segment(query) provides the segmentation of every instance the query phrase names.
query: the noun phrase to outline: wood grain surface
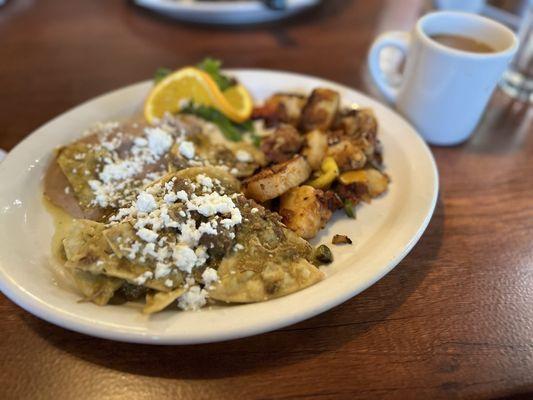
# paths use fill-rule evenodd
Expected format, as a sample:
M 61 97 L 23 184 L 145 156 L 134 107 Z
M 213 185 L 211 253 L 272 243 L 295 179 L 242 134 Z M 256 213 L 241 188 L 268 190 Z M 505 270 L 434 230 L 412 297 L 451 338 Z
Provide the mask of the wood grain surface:
M 121 344 L 72 333 L 37 319 L 0 294 L 0 399 L 450 399 L 533 399 L 533 157 L 532 110 L 497 93 L 472 140 L 458 147 L 433 149 L 440 170 L 441 190 L 436 212 L 424 236 L 409 255 L 386 277 L 357 297 L 332 310 L 300 324 L 255 337 L 211 345 L 163 347 Z M 222 58 L 228 67 L 258 67 L 296 71 L 334 80 L 372 94 L 365 67 L 366 52 L 374 36 L 384 29 L 407 29 L 424 9 L 423 1 L 354 1 L 328 0 L 320 7 L 290 21 L 257 27 L 232 29 L 179 24 L 118 0 L 10 0 L 0 10 L 0 147 L 10 149 L 40 125 L 81 102 L 108 91 L 150 77 L 158 66 L 174 67 L 194 62 L 207 55 Z

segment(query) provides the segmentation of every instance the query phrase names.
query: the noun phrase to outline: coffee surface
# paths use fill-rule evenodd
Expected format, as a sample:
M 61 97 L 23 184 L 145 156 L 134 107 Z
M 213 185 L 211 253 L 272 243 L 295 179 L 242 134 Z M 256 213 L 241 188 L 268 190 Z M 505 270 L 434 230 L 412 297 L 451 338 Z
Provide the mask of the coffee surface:
M 482 53 L 490 53 L 495 51 L 492 47 L 482 42 L 468 37 L 457 35 L 450 35 L 441 34 L 437 35 L 431 36 L 431 39 L 445 46 L 460 50 L 469 52 Z

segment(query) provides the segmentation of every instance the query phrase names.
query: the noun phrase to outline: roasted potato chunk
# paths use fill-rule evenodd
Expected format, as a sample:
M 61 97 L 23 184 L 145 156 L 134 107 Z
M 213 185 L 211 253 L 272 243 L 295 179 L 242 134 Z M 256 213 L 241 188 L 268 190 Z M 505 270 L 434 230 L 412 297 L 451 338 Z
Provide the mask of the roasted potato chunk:
M 323 88 L 316 88 L 310 95 L 303 109 L 300 123 L 300 127 L 304 132 L 308 132 L 317 129 L 324 131 L 330 128 L 336 117 L 338 110 L 339 110 L 340 98 L 339 94 L 335 91 Z
M 277 163 L 284 162 L 288 160 L 298 153 L 302 146 L 304 141 L 304 139 L 293 126 L 286 124 L 280 124 L 274 132 L 274 133 L 261 141 L 261 149 L 265 155 L 266 159 L 271 162 Z
M 311 169 L 305 158 L 298 156 L 283 163 L 277 164 L 263 170 L 243 182 L 243 190 L 246 197 L 262 202 L 278 197 L 290 189 L 297 186 L 307 180 L 311 173 Z
M 301 117 L 302 110 L 306 101 L 304 96 L 296 94 L 286 94 L 280 93 L 272 96 L 266 100 L 263 106 L 257 107 L 253 110 L 252 118 L 257 119 L 264 119 L 266 126 L 274 126 L 280 123 L 284 123 L 296 126 L 298 125 Z
M 318 170 L 320 167 L 322 162 L 326 155 L 328 147 L 328 140 L 327 135 L 323 132 L 319 130 L 314 130 L 306 134 L 305 139 L 305 146 L 302 153 L 307 160 L 309 164 L 313 170 Z
M 358 184 L 363 185 L 366 187 L 368 195 L 373 198 L 378 196 L 387 190 L 389 179 L 387 175 L 382 173 L 376 169 L 370 168 L 362 170 L 352 171 L 344 173 L 339 177 L 339 181 L 344 185 Z
M 324 198 L 324 192 L 307 185 L 303 185 L 292 189 L 281 196 L 279 213 L 282 217 L 282 220 L 288 228 L 294 231 L 301 237 L 305 239 L 311 239 L 323 228 L 332 215 L 332 211 L 328 208 Z
M 363 151 L 366 157 L 366 161 L 375 164 L 381 164 L 381 150 L 377 136 L 378 123 L 371 109 L 359 109 L 357 110 L 344 110 L 340 112 L 336 120 L 328 134 L 328 144 L 332 146 L 344 140 L 351 142 L 356 147 Z
M 345 135 L 355 138 L 358 138 L 363 136 L 368 137 L 376 137 L 378 126 L 377 121 L 372 110 L 370 109 L 359 109 L 353 110 L 350 109 L 341 111 L 331 129 L 343 131 Z
M 340 170 L 343 171 L 353 170 L 363 168 L 367 160 L 366 154 L 363 150 L 347 139 L 344 139 L 328 148 L 327 155 L 334 158 Z

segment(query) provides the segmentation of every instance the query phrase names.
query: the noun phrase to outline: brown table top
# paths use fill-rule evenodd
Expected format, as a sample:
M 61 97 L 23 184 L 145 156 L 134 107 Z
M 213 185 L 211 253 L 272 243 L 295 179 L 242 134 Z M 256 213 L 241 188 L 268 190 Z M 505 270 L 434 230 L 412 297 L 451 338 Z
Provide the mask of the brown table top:
M 473 139 L 458 147 L 433 149 L 440 170 L 441 192 L 436 211 L 426 233 L 410 254 L 387 276 L 360 295 L 330 311 L 302 323 L 255 337 L 209 345 L 163 347 L 117 343 L 70 332 L 40 320 L 0 296 L 0 399 L 131 399 L 174 398 L 209 399 L 374 399 L 499 398 L 533 398 L 533 136 L 530 110 L 497 93 Z M 9 149 L 44 122 L 89 98 L 151 76 L 158 66 L 182 66 L 209 55 L 223 59 L 228 67 L 257 67 L 296 71 L 331 79 L 373 94 L 365 70 L 365 56 L 372 39 L 382 29 L 407 28 L 420 13 L 422 1 L 354 1 L 328 0 L 324 6 L 290 22 L 245 29 L 209 28 L 179 24 L 139 9 L 125 1 L 45 1 L 13 0 L 0 9 L 0 88 L 2 94 L 0 112 L 0 147 Z

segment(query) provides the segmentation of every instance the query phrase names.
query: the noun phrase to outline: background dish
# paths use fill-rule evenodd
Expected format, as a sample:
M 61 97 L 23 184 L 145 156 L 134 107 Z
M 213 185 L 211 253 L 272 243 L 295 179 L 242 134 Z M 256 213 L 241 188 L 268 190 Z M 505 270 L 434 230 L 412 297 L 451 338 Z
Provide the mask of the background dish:
M 122 341 L 164 344 L 178 344 L 211 342 L 247 336 L 279 328 L 305 319 L 332 308 L 370 286 L 392 269 L 409 251 L 421 236 L 432 215 L 438 193 L 438 176 L 433 158 L 428 148 L 412 127 L 394 112 L 377 102 L 349 88 L 317 78 L 290 73 L 259 70 L 230 70 L 250 91 L 256 99 L 262 99 L 277 91 L 294 91 L 309 92 L 317 86 L 326 86 L 338 91 L 344 101 L 373 108 L 380 124 L 379 136 L 383 143 L 385 167 L 392 180 L 388 193 L 369 207 L 361 207 L 355 221 L 347 219 L 339 213 L 313 243 L 329 242 L 334 233 L 348 234 L 355 242 L 352 246 L 332 246 L 336 262 L 325 269 L 327 279 L 301 292 L 263 303 L 206 309 L 198 312 L 181 312 L 167 311 L 152 317 L 140 315 L 136 305 L 101 308 L 89 303 L 77 303 L 78 295 L 55 276 L 49 261 L 50 239 L 53 231 L 52 220 L 44 208 L 41 198 L 41 179 L 55 147 L 75 139 L 89 126 L 97 121 L 123 118 L 139 111 L 152 83 L 147 81 L 118 90 L 85 103 L 56 118 L 36 131 L 17 146 L 0 166 L 0 222 L 0 287 L 4 294 L 33 314 L 63 327 L 95 336 Z
M 308 8 L 318 4 L 320 0 L 287 0 L 287 9 L 278 11 L 270 9 L 259 1 L 231 1 L 209 2 L 201 2 L 178 0 L 135 0 L 136 4 L 173 18 L 189 22 L 226 25 L 241 24 L 250 24 L 274 21 L 294 15 Z

